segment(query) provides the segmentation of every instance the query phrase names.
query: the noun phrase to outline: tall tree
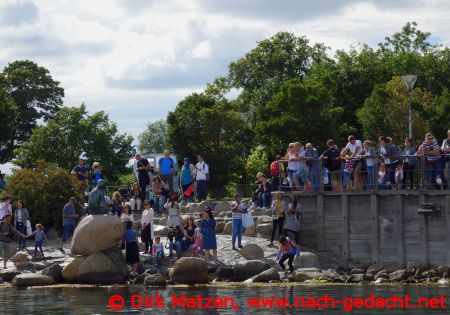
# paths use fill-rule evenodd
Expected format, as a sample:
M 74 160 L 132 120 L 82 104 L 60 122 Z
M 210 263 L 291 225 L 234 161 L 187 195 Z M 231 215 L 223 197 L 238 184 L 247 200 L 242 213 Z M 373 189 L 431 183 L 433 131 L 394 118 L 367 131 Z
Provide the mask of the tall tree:
M 4 88 L 16 105 L 17 111 L 13 126 L 13 134 L 9 141 L 5 151 L 2 155 L 2 163 L 12 158 L 13 150 L 23 142 L 29 139 L 33 128 L 36 126 L 39 119 L 47 120 L 53 117 L 56 112 L 61 108 L 64 95 L 64 90 L 59 85 L 58 81 L 53 80 L 48 70 L 29 60 L 11 62 L 5 67 L 0 75 L 0 87 Z
M 64 108 L 57 112 L 56 116 L 45 124 L 34 129 L 29 140 L 15 151 L 17 158 L 14 163 L 22 167 L 35 167 L 38 160 L 44 160 L 55 166 L 67 169 L 72 169 L 82 155 L 86 159 L 88 164 L 96 161 L 100 162 L 106 177 L 113 180 L 128 170 L 126 166 L 131 154 L 132 148 L 131 144 L 133 140 L 131 136 L 119 133 L 116 124 L 109 121 L 108 115 L 101 111 L 88 116 L 85 106 L 81 105 L 80 107 Z
M 0 87 L 0 162 L 4 162 L 10 160 L 9 143 L 13 137 L 14 131 L 14 122 L 16 115 L 17 109 L 13 101 L 8 94 L 4 89 Z
M 161 153 L 166 149 L 170 149 L 170 146 L 168 142 L 168 128 L 166 120 L 158 120 L 151 123 L 149 122 L 145 131 L 142 132 L 138 137 L 139 142 L 138 148 L 143 154 L 150 153 Z

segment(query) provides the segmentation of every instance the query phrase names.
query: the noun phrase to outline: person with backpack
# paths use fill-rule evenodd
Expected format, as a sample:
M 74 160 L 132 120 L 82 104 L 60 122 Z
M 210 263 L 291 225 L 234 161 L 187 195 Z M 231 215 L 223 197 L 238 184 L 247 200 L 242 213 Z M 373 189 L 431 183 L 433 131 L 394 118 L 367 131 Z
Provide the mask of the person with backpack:
M 199 155 L 197 156 L 198 162 L 195 167 L 196 167 L 196 182 L 197 198 L 199 202 L 206 200 L 207 196 L 207 182 L 209 179 L 210 172 L 209 171 L 209 166 L 208 164 L 204 162 L 204 160 L 203 156 Z
M 172 192 L 173 190 L 173 177 L 175 168 L 173 159 L 170 156 L 170 151 L 166 150 L 164 152 L 164 157 L 159 159 L 158 163 L 159 169 L 159 174 L 163 182 L 167 183 L 169 187 L 169 191 Z
M 272 183 L 274 191 L 275 190 L 279 190 L 281 182 L 285 175 L 284 174 L 284 166 L 282 162 L 280 160 L 283 158 L 279 155 L 277 155 L 275 161 L 272 162 L 270 168 L 270 174 L 272 178 Z
M 328 170 L 328 174 L 335 191 L 341 191 L 341 186 L 342 172 L 341 174 L 342 163 L 340 157 L 341 153 L 332 139 L 329 139 L 327 142 L 328 149 L 322 153 L 319 159 L 323 160 L 323 166 Z

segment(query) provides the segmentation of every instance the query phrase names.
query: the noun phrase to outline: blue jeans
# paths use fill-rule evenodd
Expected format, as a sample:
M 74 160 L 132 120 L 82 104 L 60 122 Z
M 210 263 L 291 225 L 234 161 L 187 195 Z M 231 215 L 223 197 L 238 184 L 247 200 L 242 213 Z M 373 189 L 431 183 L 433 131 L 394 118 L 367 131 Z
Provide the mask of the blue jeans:
M 172 255 L 174 250 L 175 250 L 175 252 L 179 255 L 181 252 L 181 242 L 179 241 L 175 241 L 177 242 L 170 242 L 169 245 L 169 254 Z
M 199 201 L 206 200 L 207 194 L 207 187 L 206 180 L 197 180 L 196 182 L 197 198 Z
M 444 165 L 445 164 L 440 161 L 432 163 L 426 162 L 425 163 L 425 170 L 424 168 L 425 174 L 425 180 L 426 188 L 429 189 L 433 188 L 437 183 L 435 179 L 439 176 L 442 180 L 444 190 L 445 189 L 447 188 L 447 183 L 443 171 Z
M 73 234 L 75 227 L 74 225 L 64 225 L 63 228 L 63 234 L 62 241 L 63 243 L 67 241 L 69 238 L 73 236 Z
M 261 192 L 259 196 L 259 202 L 261 207 L 264 207 L 269 208 L 271 205 L 271 193 L 269 192 Z
M 16 229 L 21 233 L 25 235 L 27 234 L 27 230 L 25 224 L 22 222 L 18 222 L 16 226 Z M 26 245 L 26 241 L 25 238 L 19 236 L 18 238 L 19 244 L 19 250 L 21 249 L 25 249 Z
M 241 246 L 242 235 L 243 235 L 242 219 L 232 219 L 232 243 L 233 247 L 235 246 L 236 238 L 238 239 L 238 246 Z
M 37 253 L 37 252 L 38 247 L 41 253 L 43 257 L 44 256 L 42 247 L 43 243 L 43 240 L 37 240 L 39 241 L 35 241 L 35 248 L 34 255 L 38 254 Z
M 376 180 L 375 173 L 375 166 L 367 166 L 367 175 L 368 173 L 367 180 L 367 184 L 366 189 L 369 190 L 374 190 L 375 188 L 375 178 Z
M 312 188 L 312 189 L 314 192 L 318 192 L 320 187 L 320 170 L 310 170 L 309 175 Z
M 157 251 L 154 257 L 155 261 L 154 264 L 155 266 L 159 266 L 160 264 L 160 258 L 164 257 L 164 253 L 163 251 L 159 251 L 158 253 Z
M 310 181 L 308 180 L 309 170 L 307 169 L 302 168 L 298 170 L 293 174 L 294 179 L 298 178 L 302 178 L 300 179 L 304 182 Z
M 395 179 L 395 175 L 397 164 L 398 166 L 398 161 L 397 161 L 387 165 L 386 174 L 384 178 L 383 179 L 381 186 L 382 189 L 389 189 L 396 183 Z M 390 185 L 386 185 L 389 181 Z
M 290 188 L 296 187 L 295 186 L 294 177 L 294 174 L 298 171 L 296 170 L 290 170 L 289 168 L 288 172 L 288 176 L 290 180 L 291 187 Z

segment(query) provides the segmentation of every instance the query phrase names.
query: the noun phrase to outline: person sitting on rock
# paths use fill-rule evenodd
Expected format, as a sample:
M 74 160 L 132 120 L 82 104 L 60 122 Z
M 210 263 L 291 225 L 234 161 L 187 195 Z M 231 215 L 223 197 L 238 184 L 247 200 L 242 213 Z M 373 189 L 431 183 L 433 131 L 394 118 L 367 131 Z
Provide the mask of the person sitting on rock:
M 198 256 L 199 252 L 202 255 L 204 255 L 203 248 L 203 237 L 199 226 L 195 228 L 194 237 L 194 244 L 192 250 L 192 254 L 194 257 Z M 198 224 L 200 225 L 200 221 Z
M 184 237 L 184 233 L 183 232 L 180 228 L 181 227 L 177 225 L 175 228 L 171 227 L 170 226 L 168 236 L 169 244 L 169 257 L 173 257 L 173 253 L 174 249 L 176 253 L 179 258 L 181 256 L 182 242 Z
M 97 186 L 90 192 L 88 200 L 88 208 L 89 214 L 106 214 L 107 212 L 107 206 L 109 202 L 107 204 L 105 199 L 106 193 L 106 181 L 102 179 L 98 179 Z
M 14 234 L 19 237 L 25 238 L 26 236 L 21 233 L 14 228 L 11 224 L 11 220 L 12 216 L 10 212 L 5 212 L 3 219 L 0 223 L 0 253 L 2 255 L 4 262 L 4 269 L 8 268 L 7 267 L 7 262 L 10 257 L 9 246 L 13 239 Z
M 156 236 L 153 243 L 152 250 L 154 258 L 154 262 L 155 266 L 159 266 L 160 264 L 160 258 L 163 258 L 164 256 L 164 247 L 162 243 L 160 243 L 160 237 L 158 236 Z
M 295 257 L 300 255 L 300 249 L 299 247 L 294 241 L 287 237 L 283 236 L 281 236 L 279 240 L 280 243 L 279 248 L 277 255 L 277 260 L 281 268 L 285 273 L 284 277 L 286 277 L 290 274 L 284 269 L 286 269 L 284 263 L 287 259 L 291 276 L 292 274 L 293 276 L 294 271 L 293 265 L 292 264 Z
M 126 230 L 124 236 L 124 240 L 126 244 L 126 261 L 131 267 L 132 271 L 132 275 L 135 276 L 137 275 L 137 266 L 140 260 L 139 257 L 139 249 L 137 243 L 137 235 L 136 231 L 132 228 L 133 226 L 133 222 L 131 221 L 126 221 Z

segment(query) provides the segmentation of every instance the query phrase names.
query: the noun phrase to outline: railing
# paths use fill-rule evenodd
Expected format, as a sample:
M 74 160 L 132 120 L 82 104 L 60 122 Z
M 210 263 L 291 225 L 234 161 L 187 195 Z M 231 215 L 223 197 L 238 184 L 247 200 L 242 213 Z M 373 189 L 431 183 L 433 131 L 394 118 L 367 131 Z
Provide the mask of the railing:
M 438 154 L 439 160 L 434 162 L 428 161 L 426 156 L 420 156 L 402 155 L 389 158 L 396 163 L 384 164 L 382 155 L 365 157 L 375 162 L 373 167 L 368 167 L 365 158 L 350 158 L 346 159 L 342 158 L 341 169 L 336 171 L 329 171 L 325 166 L 325 159 L 313 159 L 309 158 L 307 161 L 307 173 L 301 170 L 292 171 L 288 169 L 288 163 L 294 161 L 280 160 L 284 165 L 285 173 L 280 171 L 278 176 L 272 176 L 272 180 L 274 185 L 274 190 L 290 191 L 290 190 L 319 192 L 324 191 L 362 191 L 385 190 L 393 189 L 398 190 L 429 190 L 438 189 L 443 190 L 448 188 L 447 182 L 450 178 L 450 154 Z M 405 163 L 409 157 L 416 160 L 414 164 Z M 382 171 L 382 164 L 385 165 L 385 172 Z

